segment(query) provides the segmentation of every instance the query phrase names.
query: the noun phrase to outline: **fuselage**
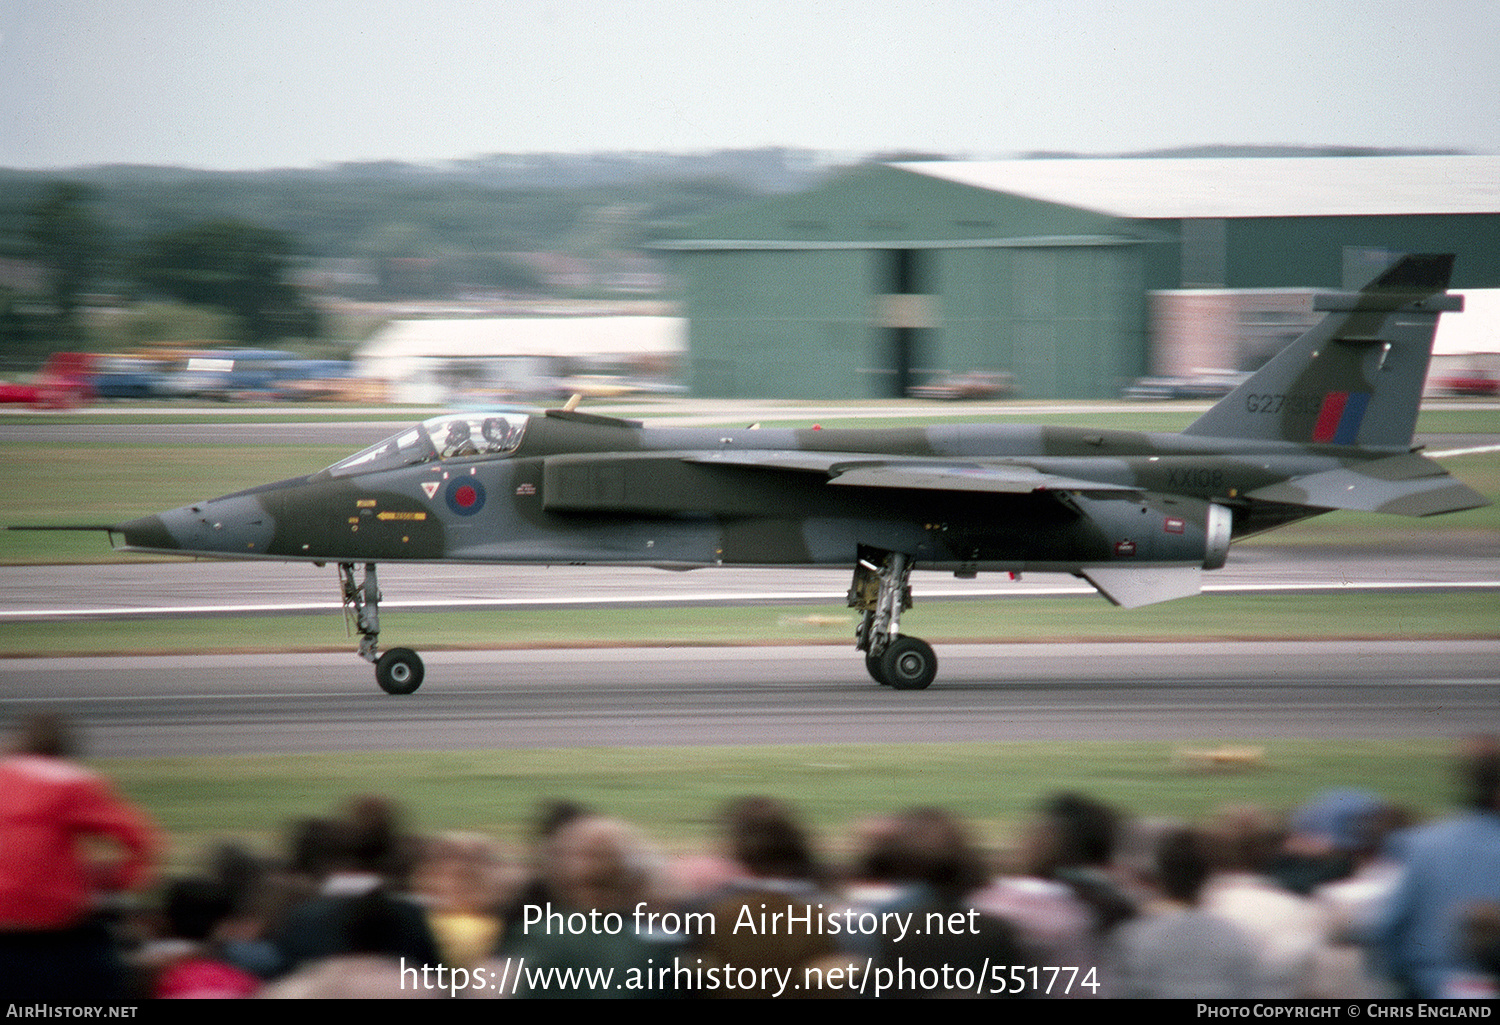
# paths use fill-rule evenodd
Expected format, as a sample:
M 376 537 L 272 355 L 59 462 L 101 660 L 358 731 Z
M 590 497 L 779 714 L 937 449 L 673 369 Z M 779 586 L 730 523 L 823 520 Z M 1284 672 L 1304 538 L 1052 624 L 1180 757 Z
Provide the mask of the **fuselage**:
M 621 563 L 687 567 L 713 565 L 850 565 L 860 545 L 909 553 L 919 566 L 959 570 L 1061 570 L 1122 559 L 1203 563 L 1210 509 L 1228 510 L 1235 538 L 1313 514 L 1314 510 L 1246 502 L 1242 496 L 1260 487 L 1349 463 L 1351 452 L 1168 434 L 1013 425 L 956 425 L 887 429 L 755 429 L 647 428 L 605 418 L 557 412 L 499 420 L 469 413 L 437 417 L 317 473 L 245 490 L 116 526 L 121 550 L 321 562 L 450 561 L 509 563 Z M 886 458 L 981 468 L 998 465 L 1113 486 L 1107 495 L 1040 489 L 1002 493 L 954 488 L 832 486 L 826 468 L 831 458 L 851 462 Z

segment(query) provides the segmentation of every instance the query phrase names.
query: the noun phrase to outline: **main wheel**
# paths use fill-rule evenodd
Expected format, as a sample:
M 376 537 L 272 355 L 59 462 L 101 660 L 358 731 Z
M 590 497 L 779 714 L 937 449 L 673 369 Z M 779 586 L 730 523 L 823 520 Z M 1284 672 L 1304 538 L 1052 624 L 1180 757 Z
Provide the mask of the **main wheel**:
M 917 690 L 926 689 L 936 677 L 937 661 L 932 648 L 926 642 L 914 637 L 902 636 L 888 644 L 881 660 L 881 670 L 885 680 L 894 688 L 904 690 Z
M 376 664 L 376 678 L 380 687 L 389 694 L 404 695 L 414 693 L 420 686 L 425 675 L 422 661 L 415 651 L 404 648 L 392 648 L 380 656 Z
M 884 676 L 880 657 L 865 653 L 865 666 L 870 676 L 878 683 L 882 686 L 890 686 L 889 680 Z

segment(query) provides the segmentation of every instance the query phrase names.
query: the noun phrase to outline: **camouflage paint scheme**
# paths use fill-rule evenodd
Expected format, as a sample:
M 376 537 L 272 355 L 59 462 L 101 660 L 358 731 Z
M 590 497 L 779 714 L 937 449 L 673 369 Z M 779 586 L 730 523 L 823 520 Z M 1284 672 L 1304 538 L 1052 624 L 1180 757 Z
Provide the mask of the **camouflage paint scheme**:
M 1114 603 L 1132 607 L 1198 592 L 1203 570 L 1222 567 L 1231 541 L 1336 508 L 1422 516 L 1478 507 L 1486 501 L 1410 447 L 1439 312 L 1461 309 L 1461 299 L 1445 295 L 1452 256 L 1407 256 L 1361 292 L 1318 297 L 1328 316 L 1180 434 L 1008 425 L 955 425 L 894 429 L 698 429 L 655 427 L 568 410 L 439 416 L 325 470 L 113 526 L 120 550 L 355 564 L 395 560 L 494 563 L 642 564 L 678 568 L 718 565 L 858 565 L 850 603 L 869 612 L 877 589 L 900 609 L 911 602 L 904 581 L 913 566 L 970 575 L 983 571 L 1071 573 L 1086 578 Z M 860 641 L 878 681 L 887 682 L 878 658 L 898 634 L 867 618 Z M 883 568 L 895 576 L 883 586 L 870 575 Z

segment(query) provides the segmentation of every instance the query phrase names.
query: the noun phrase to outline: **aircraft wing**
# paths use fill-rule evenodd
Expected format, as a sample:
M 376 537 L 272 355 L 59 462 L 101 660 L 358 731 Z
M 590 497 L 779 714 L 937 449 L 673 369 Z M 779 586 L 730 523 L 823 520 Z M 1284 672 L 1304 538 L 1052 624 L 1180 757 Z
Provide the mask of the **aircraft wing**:
M 833 484 L 880 487 L 1011 493 L 1027 493 L 1037 491 L 1132 491 L 1137 489 L 1119 485 L 1062 476 L 1043 472 L 1022 464 L 958 463 L 910 461 L 866 461 L 859 463 L 837 465 L 830 470 Z
M 1322 508 L 1375 512 L 1419 517 L 1478 508 L 1490 504 L 1484 497 L 1448 475 L 1442 467 L 1416 452 L 1393 456 L 1294 478 L 1249 492 L 1246 496 L 1250 499 Z
M 866 458 L 853 453 L 795 450 L 728 450 L 684 456 L 685 461 L 713 465 L 730 465 L 800 471 L 827 474 L 835 464 L 859 458 Z
M 1001 493 L 1028 493 L 1036 491 L 1133 491 L 1138 489 L 1121 485 L 1049 474 L 1021 463 L 889 458 L 871 459 L 868 454 L 806 451 L 718 452 L 690 460 L 697 462 L 826 473 L 831 484 L 868 487 Z

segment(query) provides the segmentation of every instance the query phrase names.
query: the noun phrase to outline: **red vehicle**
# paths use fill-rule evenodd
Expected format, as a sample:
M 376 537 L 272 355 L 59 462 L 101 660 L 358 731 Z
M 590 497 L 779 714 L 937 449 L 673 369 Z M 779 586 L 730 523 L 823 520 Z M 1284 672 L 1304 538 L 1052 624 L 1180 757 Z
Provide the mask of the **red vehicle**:
M 0 383 L 0 404 L 25 404 L 37 409 L 63 409 L 82 404 L 92 398 L 92 389 L 89 383 L 94 353 L 61 352 L 52 354 L 32 384 Z
M 1473 371 L 1447 376 L 1439 380 L 1438 385 L 1440 390 L 1446 394 L 1466 396 L 1491 396 L 1500 395 L 1500 376 L 1483 372 Z

